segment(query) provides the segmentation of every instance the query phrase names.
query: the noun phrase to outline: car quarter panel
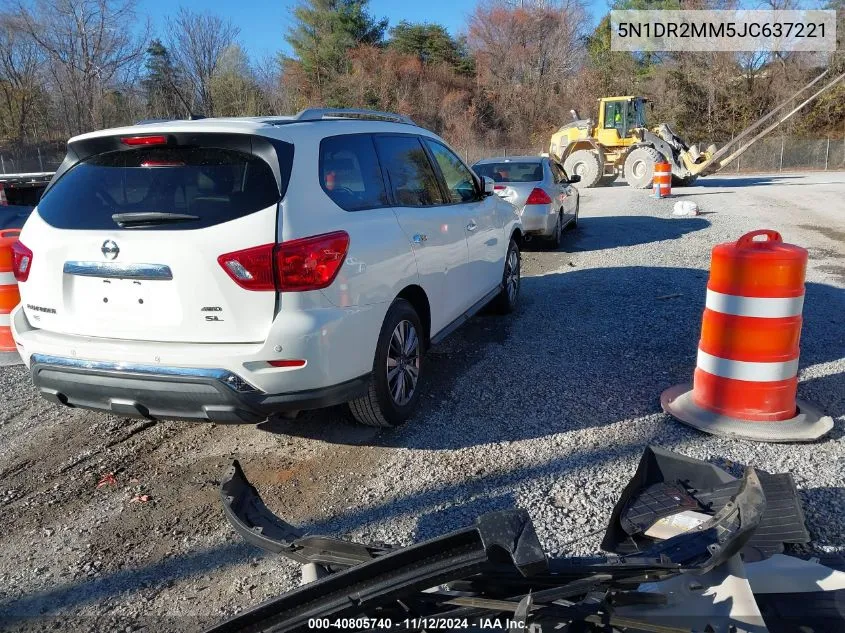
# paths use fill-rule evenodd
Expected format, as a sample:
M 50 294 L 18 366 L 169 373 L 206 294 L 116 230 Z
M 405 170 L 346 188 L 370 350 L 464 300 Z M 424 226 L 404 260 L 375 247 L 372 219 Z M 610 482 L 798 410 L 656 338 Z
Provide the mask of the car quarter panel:
M 389 303 L 407 286 L 420 283 L 412 251 L 390 207 L 349 211 L 342 209 L 322 190 L 319 168 L 319 143 L 298 143 L 291 182 L 300 185 L 290 187 L 281 207 L 278 240 L 285 241 L 341 230 L 350 235 L 349 248 L 343 265 L 333 283 L 321 292 L 333 305 L 343 307 Z M 360 125 L 353 124 L 349 127 L 337 127 L 337 134 L 362 133 Z M 288 300 L 289 295 L 298 293 L 282 293 L 282 303 Z

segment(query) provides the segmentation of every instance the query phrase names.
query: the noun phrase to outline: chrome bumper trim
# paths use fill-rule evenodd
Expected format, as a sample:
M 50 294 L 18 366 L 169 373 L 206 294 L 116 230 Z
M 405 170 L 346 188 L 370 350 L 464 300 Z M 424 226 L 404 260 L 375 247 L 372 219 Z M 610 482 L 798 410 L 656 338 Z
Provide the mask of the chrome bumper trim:
M 239 376 L 227 370 L 221 369 L 177 367 L 171 367 L 120 362 L 109 362 L 60 357 L 40 354 L 31 354 L 31 365 L 40 364 L 73 369 L 99 371 L 107 371 L 128 374 L 136 374 L 154 376 L 171 376 L 208 378 L 216 380 L 238 393 L 254 393 L 259 394 L 264 392 L 252 385 Z

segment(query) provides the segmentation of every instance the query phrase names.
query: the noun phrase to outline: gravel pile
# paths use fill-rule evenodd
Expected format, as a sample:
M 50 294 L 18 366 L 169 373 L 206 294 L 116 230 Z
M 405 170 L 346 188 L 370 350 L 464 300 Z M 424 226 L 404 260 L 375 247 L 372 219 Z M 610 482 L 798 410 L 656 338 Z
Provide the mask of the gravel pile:
M 676 191 L 678 198 L 656 201 L 623 185 L 582 192 L 582 221 L 556 253 L 535 245 L 525 254 L 522 304 L 514 319 L 482 314 L 431 353 L 423 410 L 406 428 L 380 432 L 350 425 L 335 411 L 311 413 L 296 421 L 276 420 L 259 428 L 137 422 L 89 412 L 57 409 L 37 397 L 20 368 L 0 369 L 0 461 L 0 502 L 5 518 L 4 555 L 0 561 L 0 614 L 75 617 L 99 630 L 153 625 L 160 630 L 191 630 L 298 584 L 297 566 L 246 547 L 225 524 L 216 496 L 219 472 L 236 455 L 273 510 L 312 531 L 394 543 L 409 543 L 463 526 L 485 511 L 519 506 L 527 509 L 551 555 L 596 554 L 612 506 L 649 442 L 716 463 L 737 475 L 748 464 L 773 472 L 792 471 L 799 487 L 815 551 L 845 551 L 845 330 L 845 226 L 845 174 L 705 179 L 705 186 Z M 774 228 L 811 251 L 804 318 L 799 396 L 827 411 L 836 420 L 832 435 L 813 445 L 770 445 L 724 440 L 691 430 L 660 412 L 659 395 L 666 388 L 692 379 L 711 246 L 760 227 Z M 674 202 L 687 196 L 701 207 L 701 217 L 671 217 Z M 118 483 L 96 486 L 111 471 Z M 147 503 L 132 502 L 140 493 L 150 495 Z

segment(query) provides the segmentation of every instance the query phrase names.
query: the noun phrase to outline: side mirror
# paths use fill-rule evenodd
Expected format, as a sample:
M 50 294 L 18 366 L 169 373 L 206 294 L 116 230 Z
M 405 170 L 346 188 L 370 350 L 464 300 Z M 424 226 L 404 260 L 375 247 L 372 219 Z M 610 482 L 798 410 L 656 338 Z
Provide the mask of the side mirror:
M 489 196 L 495 194 L 495 183 L 493 179 L 486 176 L 482 176 L 482 180 L 484 193 L 485 196 Z
M 574 175 L 569 176 L 568 181 L 569 184 L 573 184 L 581 181 L 581 177 L 577 174 L 572 174 Z

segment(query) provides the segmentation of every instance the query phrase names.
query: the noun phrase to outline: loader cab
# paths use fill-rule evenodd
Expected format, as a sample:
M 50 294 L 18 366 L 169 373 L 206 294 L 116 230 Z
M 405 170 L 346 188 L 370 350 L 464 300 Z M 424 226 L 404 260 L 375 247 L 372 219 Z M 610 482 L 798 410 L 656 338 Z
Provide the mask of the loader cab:
M 598 124 L 596 132 L 599 142 L 608 147 L 630 146 L 639 140 L 632 130 L 646 127 L 646 105 L 648 101 L 642 97 L 626 96 L 624 97 L 613 97 L 600 99 Z

